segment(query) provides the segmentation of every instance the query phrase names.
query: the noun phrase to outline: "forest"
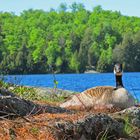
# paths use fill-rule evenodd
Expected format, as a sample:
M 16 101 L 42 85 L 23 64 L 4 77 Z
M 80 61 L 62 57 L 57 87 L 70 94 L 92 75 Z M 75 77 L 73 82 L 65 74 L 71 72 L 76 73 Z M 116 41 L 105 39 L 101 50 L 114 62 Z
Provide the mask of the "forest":
M 57 10 L 51 8 L 50 11 L 36 10 L 31 9 L 23 11 L 20 15 L 16 15 L 11 12 L 0 12 L 0 74 L 23 74 L 50 73 L 52 70 L 56 73 L 81 73 L 88 69 L 93 69 L 99 72 L 112 72 L 112 67 L 114 63 L 118 62 L 122 63 L 125 71 L 140 71 L 140 17 L 131 17 L 123 15 L 119 12 L 115 11 L 105 10 L 100 6 L 94 7 L 92 11 L 86 9 L 83 4 L 79 3 L 74 3 L 69 6 L 64 3 L 61 3 Z

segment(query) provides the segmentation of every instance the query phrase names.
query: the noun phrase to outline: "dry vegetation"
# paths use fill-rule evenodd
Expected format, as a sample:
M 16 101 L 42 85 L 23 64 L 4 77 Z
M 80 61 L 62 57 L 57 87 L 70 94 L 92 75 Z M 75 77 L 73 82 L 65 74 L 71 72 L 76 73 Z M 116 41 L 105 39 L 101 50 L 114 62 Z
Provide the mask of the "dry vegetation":
M 101 107 L 95 108 L 84 108 L 72 107 L 66 109 L 71 110 L 71 113 L 59 113 L 57 112 L 56 114 L 50 113 L 40 112 L 43 114 L 37 114 L 31 115 L 31 113 L 29 113 L 29 115 L 22 117 L 24 116 L 18 116 L 17 118 L 7 119 L 9 118 L 0 117 L 0 140 L 60 140 L 57 136 L 56 134 L 59 134 L 60 131 L 61 135 L 61 140 L 64 140 L 66 138 L 68 138 L 67 133 L 66 134 L 65 132 L 63 137 L 63 133 L 61 133 L 59 127 L 55 127 L 57 124 L 57 122 L 62 123 L 71 123 L 73 124 L 78 121 L 83 119 L 92 114 L 98 114 L 102 113 L 111 114 L 115 112 L 120 111 L 120 108 L 113 107 L 111 108 L 105 108 Z M 48 97 L 46 100 L 38 98 L 37 99 L 33 90 L 26 87 L 17 87 L 11 90 L 11 91 L 15 93 L 20 97 L 25 98 L 25 94 L 26 95 L 26 99 L 30 99 L 31 100 L 35 103 L 41 105 L 59 106 L 59 104 L 63 101 L 61 100 L 50 100 L 49 102 Z M 129 121 L 125 127 L 125 131 L 127 131 L 132 134 L 132 128 L 129 124 Z M 104 139 L 105 140 L 109 140 L 106 136 L 107 132 L 105 130 L 105 133 L 100 133 Z M 9 88 L 6 84 L 4 88 L 3 88 L 9 89 Z M 73 130 L 72 135 L 73 133 L 76 130 Z M 30 96 L 27 96 L 27 92 L 28 94 Z M 124 117 L 123 120 L 125 120 Z M 97 140 L 99 140 L 98 137 Z M 137 131 L 138 133 L 138 128 Z
M 120 109 L 115 109 L 115 108 L 111 110 L 107 109 L 100 109 L 96 110 L 89 108 L 90 109 L 85 109 L 73 108 L 74 112 L 73 114 L 69 114 L 65 113 L 61 114 L 55 114 L 45 113 L 37 115 L 16 118 L 17 119 L 10 120 L 3 118 L 1 118 L 0 125 L 0 139 L 3 140 L 55 140 L 56 138 L 54 134 L 54 131 L 60 131 L 53 127 L 53 125 L 54 123 L 58 121 L 67 122 L 74 122 L 81 119 L 90 114 L 95 113 L 103 112 L 107 113 L 111 113 Z M 47 104 L 54 105 L 57 103 L 49 103 L 47 100 Z M 46 104 L 45 100 L 44 102 L 40 102 L 40 104 Z M 36 102 L 39 103 L 39 101 Z

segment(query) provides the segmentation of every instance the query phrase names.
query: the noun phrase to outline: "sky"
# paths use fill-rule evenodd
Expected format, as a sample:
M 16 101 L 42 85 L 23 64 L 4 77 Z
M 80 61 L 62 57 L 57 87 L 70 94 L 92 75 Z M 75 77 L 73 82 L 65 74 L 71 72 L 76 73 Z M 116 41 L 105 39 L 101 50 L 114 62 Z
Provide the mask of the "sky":
M 131 16 L 135 16 L 140 17 L 140 0 L 0 0 L 0 11 L 5 12 L 13 12 L 17 15 L 21 15 L 20 14 L 23 10 L 34 9 L 42 9 L 45 11 L 49 11 L 51 7 L 52 8 L 57 9 L 61 3 L 67 3 L 65 4 L 70 5 L 74 2 L 78 3 L 82 3 L 84 4 L 86 9 L 91 10 L 96 6 L 99 5 L 105 10 L 119 11 L 124 15 Z

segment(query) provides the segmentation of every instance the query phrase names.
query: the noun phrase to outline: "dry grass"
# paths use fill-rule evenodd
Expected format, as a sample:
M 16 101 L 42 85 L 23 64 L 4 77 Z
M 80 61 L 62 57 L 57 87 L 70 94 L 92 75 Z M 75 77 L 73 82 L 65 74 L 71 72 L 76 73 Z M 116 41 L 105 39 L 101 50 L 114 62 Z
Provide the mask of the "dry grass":
M 18 118 L 14 120 L 9 120 L 5 119 L 0 121 L 0 140 L 55 140 L 55 138 L 53 135 L 53 131 L 55 131 L 53 125 L 55 122 L 60 121 L 67 121 L 74 122 L 85 117 L 86 116 L 93 113 L 98 113 L 102 112 L 106 113 L 110 113 L 120 110 L 116 108 L 115 108 L 111 110 L 103 108 L 101 109 L 86 108 L 88 109 L 79 108 L 75 107 L 70 109 L 75 110 L 75 113 L 73 114 L 65 114 L 67 113 L 59 114 L 54 114 L 46 113 L 32 116 L 26 117 L 29 121 L 29 122 L 22 118 Z M 45 103 L 47 102 L 37 102 L 41 104 L 47 104 Z M 49 103 L 49 104 L 53 105 L 57 105 L 57 103 Z M 48 101 L 47 103 L 48 104 Z

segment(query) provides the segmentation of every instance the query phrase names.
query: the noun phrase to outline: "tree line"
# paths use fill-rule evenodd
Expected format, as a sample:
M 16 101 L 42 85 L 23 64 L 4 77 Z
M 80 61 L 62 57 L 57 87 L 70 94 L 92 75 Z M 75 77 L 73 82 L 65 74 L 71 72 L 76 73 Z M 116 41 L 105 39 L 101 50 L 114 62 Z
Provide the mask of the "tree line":
M 119 62 L 123 63 L 125 71 L 140 71 L 140 18 L 136 17 L 123 16 L 120 12 L 115 11 L 103 10 L 100 6 L 94 7 L 92 11 L 88 11 L 82 4 L 73 3 L 69 8 L 72 10 L 68 10 L 68 5 L 63 3 L 59 6 L 58 10 L 52 9 L 50 11 L 36 10 L 31 9 L 24 11 L 19 15 L 15 15 L 14 13 L 4 12 L 0 12 L 0 73 L 9 74 L 49 73 L 53 70 L 58 73 L 62 73 L 83 72 L 88 69 L 92 68 L 100 72 L 108 72 L 112 71 L 112 67 L 115 62 Z

